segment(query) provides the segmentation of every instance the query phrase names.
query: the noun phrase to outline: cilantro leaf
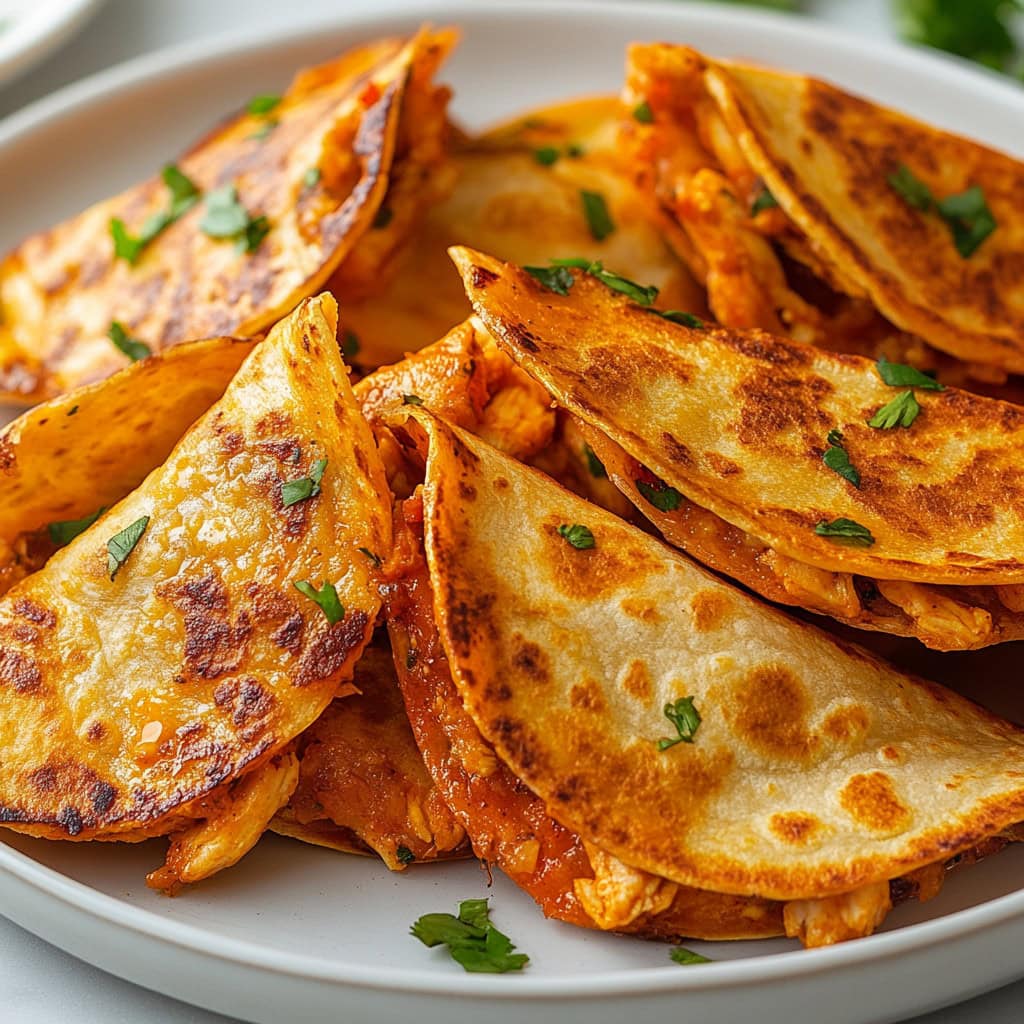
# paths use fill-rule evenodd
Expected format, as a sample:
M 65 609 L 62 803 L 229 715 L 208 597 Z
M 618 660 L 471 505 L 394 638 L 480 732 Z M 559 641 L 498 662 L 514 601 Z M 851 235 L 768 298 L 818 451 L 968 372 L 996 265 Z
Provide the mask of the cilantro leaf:
M 942 391 L 946 388 L 933 377 L 913 367 L 902 364 L 889 362 L 883 354 L 878 360 L 876 366 L 880 377 L 888 385 L 898 387 L 915 387 L 926 390 Z
M 545 146 L 534 150 L 533 156 L 536 162 L 544 166 L 551 166 L 559 159 L 559 150 L 555 147 L 549 146 Z
M 110 218 L 109 229 L 113 240 L 115 259 L 123 259 L 132 265 L 136 264 L 144 250 L 155 238 L 193 206 L 201 196 L 200 189 L 178 168 L 172 164 L 164 167 L 161 173 L 162 180 L 170 193 L 170 202 L 167 208 L 148 217 L 137 236 L 131 234 L 121 218 Z
M 292 584 L 298 591 L 318 605 L 331 626 L 344 619 L 345 610 L 338 597 L 336 589 L 332 583 L 325 581 L 319 591 L 307 581 L 297 581 Z
M 595 539 L 591 530 L 586 526 L 579 524 L 562 524 L 557 529 L 558 534 L 562 537 L 574 548 L 581 550 L 591 549 L 595 547 Z
M 586 190 L 579 190 L 585 218 L 592 236 L 597 241 L 602 241 L 615 231 L 615 225 L 612 219 L 605 200 L 602 194 Z
M 661 511 L 666 512 L 677 510 L 683 499 L 682 493 L 659 480 L 655 485 L 642 480 L 636 480 L 635 484 L 639 492 L 648 502 Z
M 604 465 L 593 450 L 590 445 L 585 442 L 582 449 L 584 457 L 586 458 L 589 473 L 593 477 L 598 479 L 607 478 L 607 471 Z
M 405 845 L 398 845 L 396 849 L 396 859 L 405 866 L 415 861 L 415 856 L 411 850 Z
M 421 916 L 411 927 L 411 934 L 429 947 L 446 945 L 452 958 L 468 972 L 479 973 L 502 973 L 522 969 L 530 960 L 525 954 L 513 954 L 514 945 L 509 938 L 490 923 L 487 899 L 464 900 L 460 905 L 458 917 L 445 913 L 434 913 Z
M 751 204 L 750 213 L 752 217 L 755 217 L 764 210 L 775 208 L 779 206 L 778 202 L 766 186 L 762 182 L 761 189 Z
M 239 200 L 236 187 L 229 184 L 209 193 L 206 200 L 206 211 L 199 228 L 211 238 L 235 241 L 240 251 L 252 252 L 258 247 L 270 229 L 269 221 L 263 216 L 253 218 Z
M 843 442 L 843 435 L 837 430 L 830 430 L 827 436 L 829 446 L 824 452 L 822 458 L 825 465 L 856 487 L 860 488 L 861 478 L 859 472 L 851 463 Z
M 663 715 L 675 726 L 678 736 L 657 740 L 657 750 L 663 751 L 672 747 L 681 742 L 692 743 L 701 723 L 702 719 L 693 702 L 694 697 L 687 696 L 665 704 L 663 710 Z
M 571 258 L 555 259 L 551 261 L 553 267 L 581 269 L 585 273 L 596 278 L 608 288 L 626 295 L 639 305 L 646 307 L 652 306 L 660 290 L 654 285 L 643 286 L 604 268 L 602 261 L 598 260 L 593 261 L 580 257 Z
M 360 342 L 358 337 L 352 330 L 345 330 L 341 344 L 341 351 L 343 356 L 348 359 L 353 357 L 359 353 L 360 349 Z
M 91 514 L 76 520 L 58 521 L 49 523 L 47 529 L 51 541 L 58 546 L 64 546 L 87 529 L 107 510 L 107 506 L 102 506 Z
M 937 210 L 946 222 L 953 236 L 954 244 L 962 258 L 969 258 L 996 229 L 997 225 L 980 186 L 972 186 L 963 192 L 949 196 L 937 203 Z
M 282 482 L 280 489 L 282 504 L 286 508 L 312 497 L 319 495 L 321 488 L 321 483 L 328 459 L 318 459 L 313 463 L 308 476 L 287 482 Z
M 997 225 L 980 186 L 972 186 L 961 192 L 937 201 L 927 185 L 919 180 L 905 164 L 900 164 L 895 172 L 887 177 L 888 184 L 910 205 L 925 212 L 934 212 L 943 219 L 952 234 L 954 245 L 963 259 L 969 258 L 996 229 Z
M 264 94 L 257 96 L 250 100 L 247 106 L 247 111 L 251 114 L 258 116 L 266 115 L 279 105 L 282 99 L 281 95 L 271 94 Z
M 150 516 L 142 516 L 109 539 L 107 543 L 108 561 L 107 568 L 110 580 L 113 581 L 119 570 L 141 538 L 149 524 Z
M 895 171 L 887 176 L 887 181 L 891 188 L 899 194 L 908 204 L 917 209 L 924 211 L 932 209 L 934 202 L 934 198 L 929 187 L 915 176 L 905 164 L 900 163 Z
M 869 426 L 876 429 L 893 429 L 897 427 L 909 428 L 916 419 L 922 409 L 912 390 L 902 391 L 898 396 L 882 407 L 867 421 Z
M 151 355 L 151 350 L 146 344 L 130 336 L 122 324 L 117 321 L 112 321 L 108 331 L 107 336 L 117 349 L 125 355 L 133 362 L 146 358 Z
M 837 543 L 844 544 L 848 546 L 869 547 L 875 543 L 875 539 L 868 528 L 848 518 L 841 517 L 831 521 L 822 520 L 815 527 L 815 534 L 828 538 Z
M 672 322 L 694 329 L 702 329 L 707 326 L 703 320 L 688 312 L 676 310 L 668 310 L 664 311 L 651 308 L 650 312 Z
M 647 101 L 643 100 L 636 105 L 632 111 L 632 116 L 637 122 L 645 124 L 650 124 L 654 122 L 654 117 L 652 109 Z
M 422 406 L 424 403 L 422 398 L 416 394 L 406 393 L 402 395 L 403 405 L 407 405 Z
M 321 169 L 317 166 L 312 166 L 306 170 L 303 176 L 303 186 L 307 189 L 313 188 L 321 179 L 322 174 Z
M 248 135 L 248 139 L 261 140 L 267 138 L 272 133 L 279 123 L 276 119 L 268 118 L 258 127 Z
M 567 296 L 574 283 L 574 276 L 564 267 L 556 266 L 547 268 L 534 266 L 524 266 L 524 270 L 548 290 L 560 295 Z
M 670 950 L 669 955 L 670 959 L 674 962 L 681 965 L 689 965 L 713 962 L 711 959 L 680 946 L 677 946 Z

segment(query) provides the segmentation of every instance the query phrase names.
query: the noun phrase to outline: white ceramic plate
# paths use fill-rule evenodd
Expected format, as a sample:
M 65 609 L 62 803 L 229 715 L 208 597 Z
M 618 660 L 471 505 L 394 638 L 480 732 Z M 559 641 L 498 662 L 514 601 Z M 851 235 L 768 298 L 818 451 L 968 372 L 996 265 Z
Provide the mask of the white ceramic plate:
M 0 83 L 10 79 L 37 63 L 70 38 L 101 5 L 104 0 L 0 0 Z
M 259 1022 L 324 1020 L 432 1024 L 484 1019 L 493 1024 L 535 1020 L 602 1024 L 755 1019 L 764 1024 L 827 1020 L 832 1024 L 892 1021 L 971 996 L 1024 975 L 1024 848 L 1015 848 L 953 878 L 936 901 L 895 910 L 881 935 L 830 949 L 803 952 L 787 941 L 693 946 L 717 959 L 712 965 L 682 968 L 670 963 L 664 946 L 585 932 L 543 920 L 531 901 L 500 876 L 491 891 L 496 920 L 533 959 L 527 971 L 515 976 L 466 975 L 440 952 L 427 950 L 407 934 L 410 922 L 423 912 L 454 909 L 460 899 L 489 892 L 475 863 L 418 868 L 396 877 L 375 863 L 268 837 L 238 867 L 171 901 L 147 891 L 142 878 L 163 856 L 158 842 L 129 847 L 45 843 L 8 835 L 0 846 L 0 907 L 5 915 L 53 943 L 113 973 L 187 1001 Z M 620 6 L 465 2 L 438 8 L 434 21 L 461 24 L 466 39 L 446 73 L 456 90 L 455 112 L 473 126 L 540 102 L 619 86 L 625 44 L 634 39 L 684 40 L 722 55 L 746 56 L 819 74 L 996 145 L 1023 151 L 1024 91 L 930 56 L 847 39 L 809 24 L 733 8 L 635 3 Z M 412 29 L 414 16 L 332 24 L 294 36 L 183 48 L 134 61 L 57 94 L 0 124 L 0 176 L 7 199 L 0 225 L 0 249 L 146 174 L 247 97 L 283 85 L 294 69 L 376 34 Z

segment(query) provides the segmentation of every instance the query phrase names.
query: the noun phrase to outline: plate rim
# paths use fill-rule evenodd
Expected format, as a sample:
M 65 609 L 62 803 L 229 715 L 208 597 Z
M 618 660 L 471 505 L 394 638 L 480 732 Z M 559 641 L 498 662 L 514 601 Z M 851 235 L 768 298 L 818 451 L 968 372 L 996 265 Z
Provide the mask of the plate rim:
M 783 982 L 922 952 L 1024 916 L 1024 889 L 924 922 L 828 948 L 775 953 L 712 963 L 682 972 L 672 965 L 625 969 L 606 976 L 578 974 L 561 977 L 460 975 L 432 970 L 364 966 L 268 948 L 250 941 L 215 933 L 126 903 L 35 861 L 0 839 L 0 870 L 45 895 L 119 929 L 141 934 L 183 949 L 272 974 L 407 995 L 484 995 L 495 1000 L 560 998 L 575 999 L 708 991 Z M 309 20 L 288 31 L 235 30 L 159 49 L 113 66 L 57 90 L 0 121 L 0 151 L 92 105 L 227 58 L 313 42 L 325 32 L 407 30 L 410 22 L 457 23 L 460 18 L 498 21 L 536 12 L 557 17 L 580 14 L 578 0 L 492 0 L 484 6 L 477 0 L 445 0 L 430 6 L 405 1 L 384 12 L 343 14 Z M 713 3 L 673 7 L 657 0 L 634 0 L 628 5 L 609 2 L 588 9 L 589 16 L 639 23 L 649 17 L 676 19 L 682 30 L 698 21 L 774 35 L 780 42 L 815 43 L 850 56 L 864 56 L 864 38 L 790 15 Z M 911 75 L 944 75 L 951 90 L 959 87 L 1024 110 L 1024 90 L 994 74 L 954 58 L 895 43 L 871 41 L 871 61 Z

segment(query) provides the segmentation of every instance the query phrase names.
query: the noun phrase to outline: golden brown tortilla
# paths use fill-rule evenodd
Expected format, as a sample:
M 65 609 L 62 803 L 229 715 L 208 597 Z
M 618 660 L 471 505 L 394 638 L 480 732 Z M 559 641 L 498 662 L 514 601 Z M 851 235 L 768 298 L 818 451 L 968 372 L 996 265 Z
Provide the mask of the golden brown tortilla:
M 380 603 L 375 567 L 358 549 L 389 554 L 390 511 L 383 471 L 369 430 L 358 412 L 336 344 L 336 309 L 329 295 L 306 301 L 252 352 L 224 394 L 141 485 L 0 600 L 0 746 L 5 752 L 0 778 L 0 820 L 27 834 L 54 839 L 132 839 L 178 832 L 167 869 L 153 879 L 161 888 L 190 881 L 237 859 L 239 829 L 252 841 L 295 786 L 285 747 L 322 712 L 350 672 L 372 630 Z M 308 476 L 321 458 L 326 460 L 318 494 L 284 507 L 281 483 Z M 343 611 L 334 622 L 293 584 L 334 584 Z M 111 565 L 111 539 L 140 521 L 145 528 L 133 546 Z
M 170 192 L 158 176 L 24 241 L 0 264 L 0 397 L 29 404 L 106 376 L 127 361 L 106 336 L 114 320 L 155 352 L 185 340 L 221 334 L 250 335 L 264 330 L 325 283 L 371 226 L 388 188 L 405 101 L 415 105 L 423 123 L 418 130 L 444 133 L 444 109 L 429 78 L 454 43 L 453 32 L 422 32 L 411 40 L 386 39 L 358 48 L 327 64 L 301 72 L 276 106 L 266 114 L 242 113 L 208 135 L 181 159 L 179 167 L 204 196 L 146 247 L 135 266 L 115 257 L 109 222 L 118 217 L 135 236 L 149 217 L 167 209 Z M 201 229 L 213 191 L 233 184 L 249 218 L 266 217 L 268 233 L 251 252 L 240 251 L 235 239 L 213 238 Z M 415 208 L 397 199 L 392 204 L 402 212 L 391 231 L 407 227 Z M 431 149 L 420 166 L 417 153 L 406 156 L 420 171 L 429 172 L 436 154 Z

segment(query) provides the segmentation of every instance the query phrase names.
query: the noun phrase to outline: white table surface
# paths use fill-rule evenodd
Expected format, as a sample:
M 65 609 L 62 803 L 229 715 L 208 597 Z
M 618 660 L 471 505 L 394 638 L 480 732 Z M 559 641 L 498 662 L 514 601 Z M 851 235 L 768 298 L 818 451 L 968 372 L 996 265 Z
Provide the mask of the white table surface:
M 75 40 L 28 74 L 0 89 L 0 118 L 64 85 L 129 58 L 190 39 L 232 32 L 242 26 L 291 27 L 335 13 L 417 5 L 429 10 L 431 0 L 237 0 L 111 0 Z M 64 954 L 0 917 L 0 1024 L 141 1024 L 232 1024 L 229 1018 L 199 1010 L 124 982 Z M 1017 1024 L 1024 1016 L 1024 981 L 971 1001 L 915 1020 L 914 1024 Z M 887 0 L 811 0 L 809 5 L 817 17 L 873 38 L 891 37 Z M 293 1021 L 306 1023 L 298 1008 Z

